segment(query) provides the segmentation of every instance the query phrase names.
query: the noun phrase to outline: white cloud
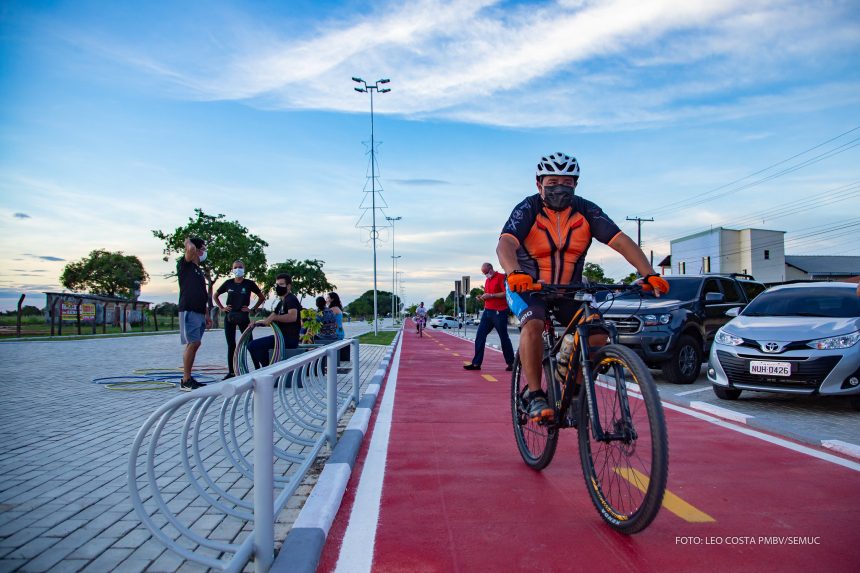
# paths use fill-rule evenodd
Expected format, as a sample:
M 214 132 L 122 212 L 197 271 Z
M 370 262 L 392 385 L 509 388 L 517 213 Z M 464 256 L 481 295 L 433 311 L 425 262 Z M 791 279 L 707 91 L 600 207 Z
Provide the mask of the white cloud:
M 627 0 L 540 2 L 514 6 L 488 0 L 424 1 L 385 4 L 369 14 L 321 14 L 314 27 L 298 38 L 280 36 L 274 25 L 240 18 L 219 33 L 225 41 L 197 47 L 208 56 L 204 63 L 191 66 L 140 55 L 127 46 L 103 48 L 102 52 L 185 90 L 187 97 L 248 101 L 252 105 L 283 109 L 319 109 L 364 112 L 368 103 L 350 90 L 349 78 L 358 75 L 370 81 L 391 76 L 393 90 L 378 107 L 380 112 L 508 126 L 571 125 L 595 128 L 640 126 L 680 120 L 710 112 L 739 116 L 761 112 L 755 86 L 785 81 L 765 102 L 795 103 L 805 81 L 796 72 L 817 71 L 817 55 L 833 54 L 847 59 L 860 42 L 854 13 L 842 3 L 813 7 L 797 0 L 719 1 Z M 850 80 L 825 84 L 808 103 L 820 107 L 834 104 L 833 92 L 842 100 L 857 84 Z

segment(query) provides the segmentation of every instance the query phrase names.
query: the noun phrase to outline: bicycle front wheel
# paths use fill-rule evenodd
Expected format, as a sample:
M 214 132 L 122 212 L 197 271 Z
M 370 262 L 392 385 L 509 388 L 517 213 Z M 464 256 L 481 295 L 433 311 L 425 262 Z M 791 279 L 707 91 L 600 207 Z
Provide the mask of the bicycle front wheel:
M 662 406 L 657 389 L 650 372 L 640 358 L 629 348 L 619 345 L 607 345 L 597 350 L 593 358 L 594 392 L 592 398 L 596 406 L 600 425 L 606 437 L 600 442 L 593 437 L 595 424 L 584 393 L 580 392 L 578 436 L 581 462 L 587 489 L 598 512 L 604 520 L 620 533 L 631 534 L 644 530 L 653 520 L 659 511 L 665 492 L 668 470 L 668 441 Z
M 551 462 L 556 450 L 558 435 L 558 427 L 554 424 L 538 423 L 531 420 L 528 415 L 528 408 L 524 396 L 528 388 L 526 378 L 523 374 L 518 351 L 513 366 L 511 388 L 513 427 L 518 449 L 525 463 L 530 467 L 536 470 L 542 470 Z M 541 386 L 547 394 L 550 404 L 554 404 L 554 393 L 552 384 L 547 384 L 545 368 L 541 368 L 542 377 Z

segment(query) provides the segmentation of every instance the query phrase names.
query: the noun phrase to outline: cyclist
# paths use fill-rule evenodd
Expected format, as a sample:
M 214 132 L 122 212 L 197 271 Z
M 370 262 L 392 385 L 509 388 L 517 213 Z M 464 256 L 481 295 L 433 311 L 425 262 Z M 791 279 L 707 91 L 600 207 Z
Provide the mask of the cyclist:
M 535 281 L 557 284 L 581 283 L 585 256 L 593 238 L 609 246 L 622 255 L 640 273 L 645 289 L 655 289 L 655 295 L 668 292 L 668 283 L 654 271 L 646 256 L 636 243 L 627 235 L 595 204 L 574 193 L 581 173 L 576 158 L 559 152 L 541 158 L 536 169 L 537 194 L 527 197 L 514 208 L 501 233 L 497 248 L 498 259 L 507 273 L 506 297 L 511 311 L 519 317 L 521 327 L 519 355 L 528 386 L 529 417 L 535 421 L 551 418 L 553 414 L 541 385 L 542 335 L 546 310 L 544 300 L 528 292 Z M 553 309 L 557 319 L 565 325 L 570 321 L 577 307 L 574 301 L 560 301 Z
M 426 325 L 426 319 L 427 309 L 424 305 L 423 300 L 416 309 L 416 332 L 420 332 L 420 328 L 425 327 Z

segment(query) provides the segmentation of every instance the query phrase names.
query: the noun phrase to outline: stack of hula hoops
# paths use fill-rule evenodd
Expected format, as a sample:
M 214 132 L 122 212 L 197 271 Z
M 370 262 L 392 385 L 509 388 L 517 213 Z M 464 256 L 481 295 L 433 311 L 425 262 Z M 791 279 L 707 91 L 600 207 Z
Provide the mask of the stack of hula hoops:
M 255 322 L 251 324 L 242 334 L 238 340 L 233 358 L 233 364 L 234 372 L 238 375 L 246 374 L 251 371 L 248 361 L 247 345 L 253 340 L 252 333 L 256 326 Z M 270 325 L 274 335 L 274 346 L 269 364 L 286 359 L 286 349 L 284 345 L 284 340 L 280 328 L 274 325 Z

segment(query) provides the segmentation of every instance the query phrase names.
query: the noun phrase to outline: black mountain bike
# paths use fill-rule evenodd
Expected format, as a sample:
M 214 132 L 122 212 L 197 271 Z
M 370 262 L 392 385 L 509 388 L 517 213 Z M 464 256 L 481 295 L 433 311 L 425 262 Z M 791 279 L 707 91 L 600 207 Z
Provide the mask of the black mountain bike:
M 528 388 L 517 351 L 512 378 L 512 418 L 517 445 L 525 464 L 539 471 L 551 464 L 556 448 L 560 429 L 578 428 L 580 459 L 587 489 L 600 516 L 613 528 L 625 534 L 637 533 L 647 527 L 657 515 L 663 500 L 668 475 L 668 442 L 662 406 L 653 378 L 643 361 L 630 349 L 617 343 L 616 326 L 591 305 L 596 293 L 607 289 L 641 291 L 640 285 L 556 285 L 536 284 L 532 293 L 545 298 L 548 314 L 543 331 L 542 387 L 555 414 L 550 421 L 532 421 L 528 415 Z M 553 325 L 553 302 L 566 300 L 582 303 L 560 337 Z M 569 355 L 560 357 L 563 336 L 573 334 L 574 343 Z M 596 334 L 609 344 L 591 347 L 588 338 Z M 559 358 L 563 365 L 559 374 Z M 565 358 L 570 368 L 564 368 Z

